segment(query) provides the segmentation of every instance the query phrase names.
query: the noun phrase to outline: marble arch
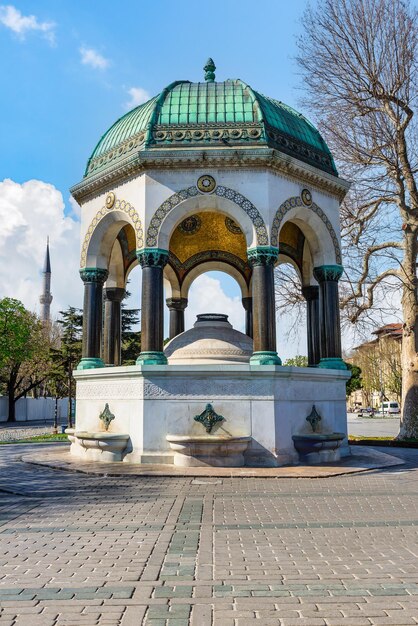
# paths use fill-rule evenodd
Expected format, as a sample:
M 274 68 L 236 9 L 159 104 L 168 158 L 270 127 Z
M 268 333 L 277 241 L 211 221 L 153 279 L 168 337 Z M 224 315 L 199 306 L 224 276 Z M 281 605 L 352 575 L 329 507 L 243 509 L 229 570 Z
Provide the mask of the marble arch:
M 123 251 L 118 238 L 116 238 L 112 247 L 108 266 L 109 274 L 106 283 L 106 287 L 115 287 L 124 289 L 126 284 L 125 269 Z
M 177 214 L 174 220 L 172 210 L 182 205 L 189 210 L 212 210 L 216 208 L 223 210 L 239 223 L 246 236 L 248 246 L 265 246 L 269 244 L 266 225 L 259 211 L 245 196 L 230 188 L 218 185 L 212 194 L 201 194 L 194 185 L 173 194 L 161 204 L 154 214 L 147 229 L 146 242 L 147 247 L 168 247 L 168 240 L 173 226 L 186 217 L 186 212 L 180 216 Z M 186 202 L 192 197 L 196 202 Z
M 301 270 L 295 260 L 291 257 L 287 255 L 279 253 L 278 260 L 276 266 L 276 268 L 286 264 L 291 265 L 296 272 L 298 276 L 302 283 L 302 274 Z
M 300 196 L 295 196 L 289 198 L 281 204 L 277 211 L 273 220 L 271 231 L 271 245 L 278 247 L 280 229 L 286 216 L 292 211 L 296 213 L 297 209 L 301 209 L 305 211 L 306 216 L 313 215 L 317 216 L 323 225 L 320 235 L 315 235 L 311 227 L 311 233 L 316 239 L 321 241 L 322 249 L 329 239 L 332 247 L 334 256 L 333 262 L 341 265 L 341 251 L 337 235 L 330 221 L 323 210 L 314 202 L 310 205 L 305 204 Z M 295 222 L 303 230 L 309 228 L 308 222 L 302 219 L 297 216 Z M 326 259 L 327 262 L 331 262 L 330 259 Z
M 220 261 L 206 261 L 192 268 L 186 275 L 181 287 L 181 297 L 188 298 L 190 288 L 194 281 L 202 274 L 212 271 L 219 271 L 227 274 L 236 280 L 241 290 L 242 298 L 249 297 L 249 289 L 244 277 L 238 269 L 228 263 Z
M 127 201 L 118 199 L 110 210 L 105 205 L 98 211 L 88 227 L 82 246 L 80 262 L 80 268 L 84 268 L 89 265 L 106 267 L 111 254 L 113 244 L 120 229 L 124 224 L 129 224 L 134 228 L 137 249 L 143 248 L 144 244 L 144 234 L 141 220 L 138 213 L 134 207 Z

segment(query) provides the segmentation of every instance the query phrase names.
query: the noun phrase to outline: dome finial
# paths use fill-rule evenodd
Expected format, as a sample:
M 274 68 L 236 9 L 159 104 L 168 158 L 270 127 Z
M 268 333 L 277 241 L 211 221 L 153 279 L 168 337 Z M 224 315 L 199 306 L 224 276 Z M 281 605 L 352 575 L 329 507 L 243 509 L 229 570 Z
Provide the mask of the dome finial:
M 209 58 L 206 63 L 206 64 L 203 69 L 204 69 L 205 73 L 205 81 L 210 82 L 214 82 L 215 80 L 215 75 L 214 70 L 215 72 L 216 67 L 212 58 Z

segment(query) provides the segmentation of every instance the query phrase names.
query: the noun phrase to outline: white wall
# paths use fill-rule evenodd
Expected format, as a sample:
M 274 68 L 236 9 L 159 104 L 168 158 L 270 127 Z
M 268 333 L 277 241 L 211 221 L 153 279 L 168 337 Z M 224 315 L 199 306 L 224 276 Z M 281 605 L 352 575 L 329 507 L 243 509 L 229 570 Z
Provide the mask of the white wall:
M 51 420 L 54 418 L 55 398 L 21 398 L 16 403 L 16 421 L 21 422 L 50 419 Z M 0 398 L 0 422 L 6 422 L 8 414 L 8 398 L 4 396 Z M 67 416 L 68 399 L 58 399 L 58 420 Z

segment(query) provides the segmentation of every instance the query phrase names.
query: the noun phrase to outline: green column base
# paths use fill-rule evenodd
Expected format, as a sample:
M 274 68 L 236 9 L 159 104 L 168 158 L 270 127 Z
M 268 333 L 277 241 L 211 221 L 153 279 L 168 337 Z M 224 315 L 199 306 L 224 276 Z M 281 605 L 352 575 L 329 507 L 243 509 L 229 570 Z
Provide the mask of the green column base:
M 105 367 L 104 361 L 100 358 L 82 358 L 80 362 L 77 367 L 77 370 L 84 370 L 88 369 L 101 368 Z
M 320 362 L 317 367 L 320 368 L 328 369 L 332 369 L 347 370 L 347 367 L 344 361 L 340 358 L 335 357 L 333 358 L 321 358 Z
M 250 359 L 250 365 L 282 365 L 281 360 L 275 351 L 257 351 L 259 352 L 254 352 Z
M 166 357 L 163 352 L 141 352 L 136 361 L 136 365 L 167 365 L 168 362 Z

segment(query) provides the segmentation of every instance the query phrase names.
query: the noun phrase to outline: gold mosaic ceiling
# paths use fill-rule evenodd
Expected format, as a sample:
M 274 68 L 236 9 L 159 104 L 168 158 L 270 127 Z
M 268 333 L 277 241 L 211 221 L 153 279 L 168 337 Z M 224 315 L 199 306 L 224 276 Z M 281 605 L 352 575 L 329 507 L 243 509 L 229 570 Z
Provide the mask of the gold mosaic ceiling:
M 201 212 L 186 218 L 174 231 L 171 237 L 169 247 L 171 252 L 183 263 L 188 259 L 196 254 L 212 250 L 224 251 L 234 255 L 246 262 L 247 258 L 247 249 L 245 236 L 234 221 L 219 212 Z

